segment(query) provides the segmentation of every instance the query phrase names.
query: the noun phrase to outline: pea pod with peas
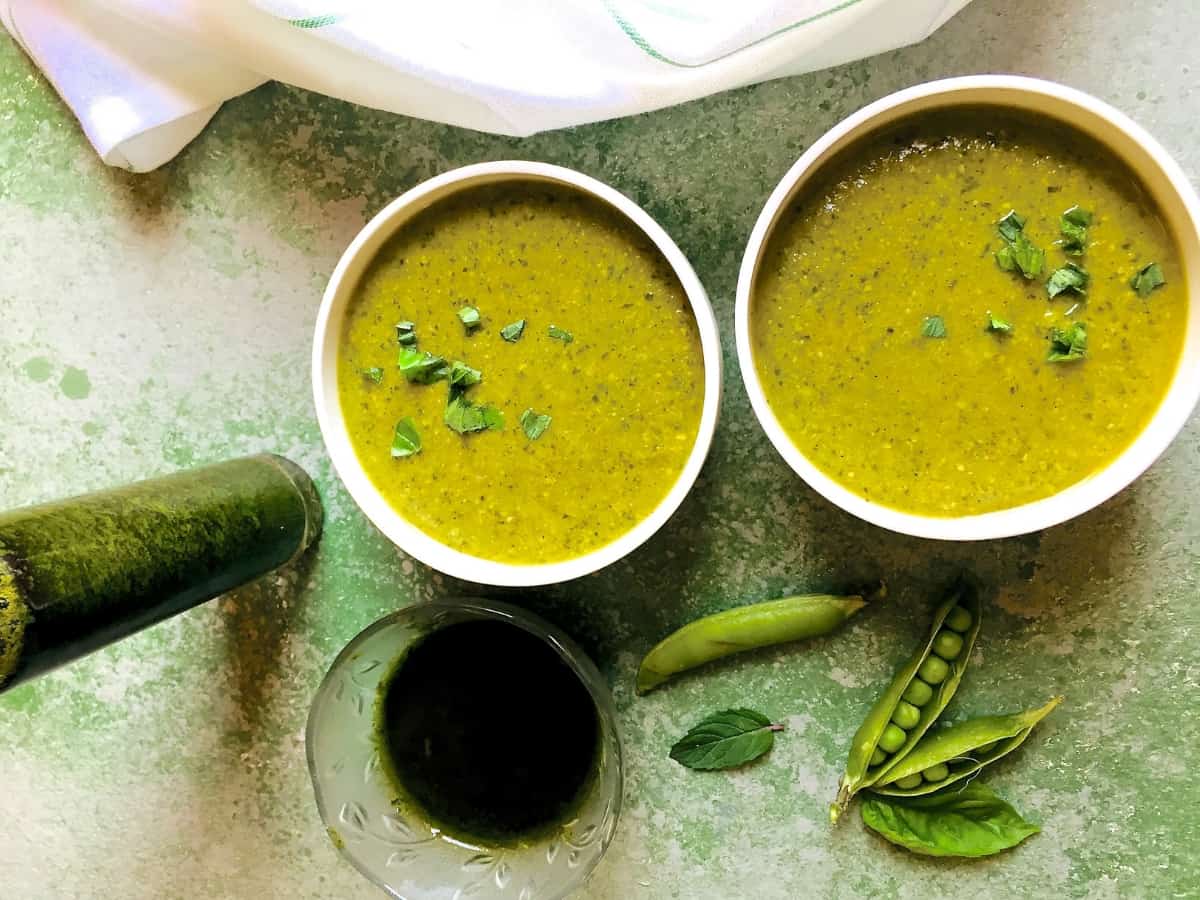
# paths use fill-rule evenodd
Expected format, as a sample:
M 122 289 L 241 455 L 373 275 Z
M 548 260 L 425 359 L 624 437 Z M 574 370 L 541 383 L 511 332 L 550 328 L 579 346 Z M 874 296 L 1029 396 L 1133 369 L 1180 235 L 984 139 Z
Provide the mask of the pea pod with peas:
M 938 730 L 923 739 L 869 788 L 873 793 L 898 797 L 914 797 L 933 793 L 970 777 L 987 765 L 1007 755 L 1023 743 L 1036 725 L 1062 701 L 1063 697 L 1055 697 L 1041 707 L 1016 714 L 975 718 Z
M 879 698 L 854 736 L 837 797 L 830 809 L 831 820 L 835 822 L 857 792 L 883 781 L 915 747 L 952 698 L 963 676 L 980 626 L 981 610 L 977 590 L 964 580 L 956 585 L 936 610 L 926 639 L 895 676 L 889 686 Z

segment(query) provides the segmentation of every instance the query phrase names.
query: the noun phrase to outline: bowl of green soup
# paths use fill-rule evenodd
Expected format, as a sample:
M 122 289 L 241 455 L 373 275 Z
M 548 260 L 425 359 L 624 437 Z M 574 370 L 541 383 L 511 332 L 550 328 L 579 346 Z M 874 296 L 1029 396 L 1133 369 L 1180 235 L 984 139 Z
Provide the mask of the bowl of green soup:
M 331 276 L 318 316 L 313 361 L 315 403 L 322 434 L 338 474 L 360 508 L 401 550 L 442 572 L 477 583 L 514 587 L 555 583 L 588 574 L 630 553 L 663 525 L 692 488 L 711 444 L 720 399 L 720 352 L 715 320 L 704 289 L 681 251 L 656 222 L 628 198 L 600 182 L 567 169 L 534 162 L 496 162 L 464 167 L 426 181 L 385 207 L 354 240 Z
M 1200 271 L 1200 203 L 1182 170 L 1145 131 L 1113 108 L 1083 93 L 1048 82 L 1013 76 L 976 76 L 933 82 L 888 96 L 844 120 L 812 146 L 779 183 L 756 223 L 740 271 L 735 314 L 739 362 L 755 413 L 777 450 L 808 484 L 839 507 L 871 523 L 916 536 L 955 540 L 989 539 L 1031 532 L 1071 519 L 1113 496 L 1149 467 L 1181 429 L 1200 397 L 1200 290 L 1188 274 Z

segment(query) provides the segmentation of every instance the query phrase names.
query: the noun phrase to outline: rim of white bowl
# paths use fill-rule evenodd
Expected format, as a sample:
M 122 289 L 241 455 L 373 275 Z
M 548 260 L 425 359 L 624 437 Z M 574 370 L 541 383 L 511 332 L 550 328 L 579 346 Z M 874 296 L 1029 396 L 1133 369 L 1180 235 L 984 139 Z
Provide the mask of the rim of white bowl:
M 807 484 L 832 503 L 859 518 L 892 531 L 925 538 L 960 541 L 994 539 L 1033 532 L 1067 521 L 1101 504 L 1130 484 L 1159 457 L 1185 424 L 1200 398 L 1200 202 L 1184 171 L 1149 133 L 1111 105 L 1078 90 L 1040 79 L 1010 75 L 980 75 L 943 79 L 901 90 L 872 103 L 838 123 L 809 148 L 788 171 L 768 199 L 752 231 L 739 274 L 735 306 L 735 335 L 739 367 L 756 416 L 777 451 Z M 1074 484 L 1044 499 L 998 511 L 959 517 L 934 517 L 909 513 L 870 502 L 824 474 L 793 444 L 768 404 L 758 376 L 750 336 L 751 293 L 759 262 L 776 220 L 807 181 L 843 148 L 860 138 L 910 116 L 958 106 L 994 106 L 1039 114 L 1066 124 L 1099 141 L 1128 165 L 1154 197 L 1178 244 L 1188 285 L 1188 317 L 1181 360 L 1165 397 L 1138 437 L 1111 463 Z
M 510 160 L 467 165 L 428 179 L 389 203 L 359 232 L 342 255 L 329 280 L 317 315 L 312 362 L 314 402 L 322 437 L 337 474 L 360 509 L 401 550 L 438 571 L 469 582 L 502 587 L 531 587 L 558 583 L 588 575 L 625 557 L 653 536 L 677 510 L 697 479 L 712 444 L 721 400 L 722 362 L 717 323 L 705 289 L 684 254 L 661 226 L 635 202 L 601 181 L 567 168 L 539 162 Z M 350 443 L 338 400 L 336 358 L 343 316 L 359 280 L 379 249 L 403 224 L 430 206 L 456 192 L 483 184 L 524 180 L 551 182 L 577 189 L 609 205 L 649 238 L 670 265 L 685 292 L 698 327 L 704 367 L 704 399 L 697 434 L 690 453 L 676 481 L 652 512 L 616 540 L 584 555 L 552 563 L 521 565 L 486 559 L 454 549 L 408 522 L 390 505 L 366 475 Z

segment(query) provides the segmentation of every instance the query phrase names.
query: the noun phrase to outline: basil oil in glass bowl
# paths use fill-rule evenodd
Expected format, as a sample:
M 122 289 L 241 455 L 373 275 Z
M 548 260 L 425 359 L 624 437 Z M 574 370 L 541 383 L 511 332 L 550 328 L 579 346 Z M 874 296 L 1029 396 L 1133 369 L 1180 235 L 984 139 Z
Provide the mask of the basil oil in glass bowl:
M 448 900 L 469 895 L 530 900 L 564 897 L 584 882 L 613 838 L 623 791 L 621 751 L 611 696 L 595 665 L 564 634 L 534 615 L 506 604 L 480 600 L 456 600 L 417 604 L 382 618 L 362 632 L 339 654 L 319 689 L 307 725 L 307 756 L 319 810 L 335 846 L 364 875 L 396 897 L 408 900 Z

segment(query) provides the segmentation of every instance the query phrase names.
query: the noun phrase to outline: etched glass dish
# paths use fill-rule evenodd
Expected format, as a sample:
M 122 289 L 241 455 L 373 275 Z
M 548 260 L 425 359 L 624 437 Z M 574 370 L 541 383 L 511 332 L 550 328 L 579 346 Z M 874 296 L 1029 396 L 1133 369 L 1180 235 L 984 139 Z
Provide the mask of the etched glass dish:
M 452 600 L 417 604 L 382 618 L 357 635 L 338 655 L 319 688 L 306 725 L 306 752 L 318 808 L 336 848 L 366 877 L 400 900 L 465 900 L 473 897 L 507 900 L 551 900 L 565 896 L 583 884 L 611 842 L 617 823 L 622 797 L 622 758 L 611 695 L 597 668 L 567 636 L 537 616 L 507 604 L 482 600 Z M 376 699 L 382 682 L 406 650 L 433 630 L 458 623 L 494 619 L 517 626 L 549 643 L 582 681 L 595 703 L 600 730 L 596 770 L 573 818 L 544 836 L 511 845 L 492 846 L 464 842 L 424 821 L 418 812 L 393 804 L 396 792 L 382 767 L 375 722 Z

